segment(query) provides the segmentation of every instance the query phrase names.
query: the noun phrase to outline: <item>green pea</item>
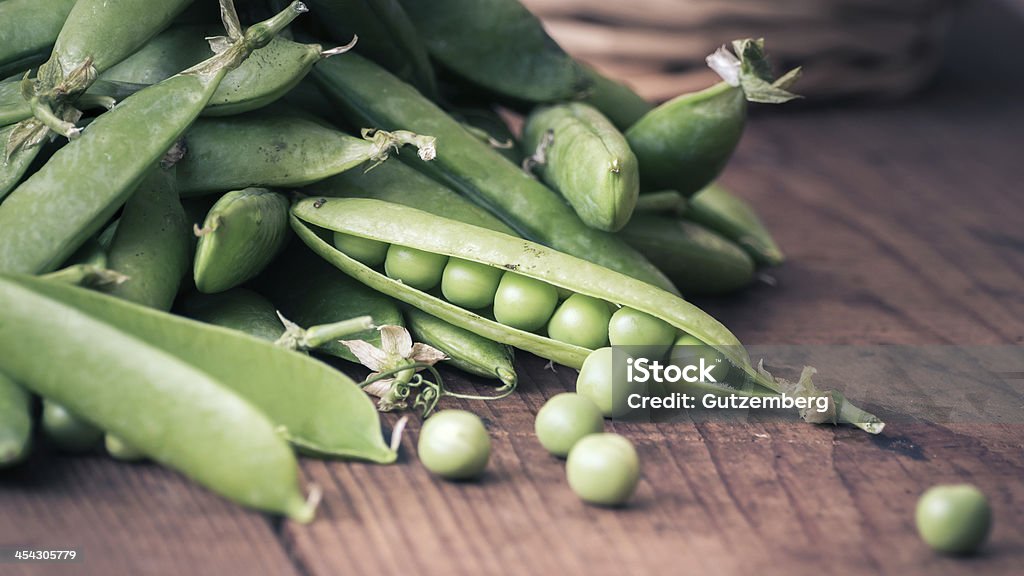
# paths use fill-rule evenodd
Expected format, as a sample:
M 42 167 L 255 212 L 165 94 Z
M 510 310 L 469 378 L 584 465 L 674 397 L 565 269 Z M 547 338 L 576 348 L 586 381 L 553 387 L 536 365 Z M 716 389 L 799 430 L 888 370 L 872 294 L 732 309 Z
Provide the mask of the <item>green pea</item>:
M 977 487 L 967 484 L 957 485 L 937 485 L 927 490 L 920 498 L 916 508 L 915 519 L 918 532 L 922 539 L 931 547 L 940 552 L 955 554 L 969 554 L 978 549 L 985 541 L 990 531 L 992 520 L 992 512 L 986 497 Z
M 65 451 L 72 452 L 83 452 L 88 451 L 95 447 L 103 436 L 103 431 L 72 414 L 65 407 L 44 399 L 42 417 L 42 427 L 45 434 L 56 446 Z
M 143 460 L 145 456 L 141 451 L 128 444 L 118 437 L 111 434 L 106 434 L 104 440 L 105 447 L 108 454 L 115 459 L 130 462 Z
M 441 279 L 448 257 L 444 255 L 427 252 L 404 246 L 393 244 L 389 247 L 384 265 L 386 274 L 390 277 L 399 280 L 412 287 L 424 291 L 431 290 L 440 283 Z
M 575 393 L 561 393 L 548 400 L 538 412 L 535 421 L 535 433 L 542 446 L 552 454 L 561 457 L 567 456 L 574 445 L 585 436 L 603 432 L 603 417 L 601 411 L 590 399 Z
M 384 263 L 388 253 L 389 245 L 383 242 L 343 233 L 337 232 L 334 235 L 334 244 L 336 248 L 354 259 L 370 267 L 375 267 Z
M 502 277 L 495 295 L 494 308 L 494 317 L 499 323 L 526 331 L 534 331 L 542 327 L 551 316 L 558 302 L 557 290 L 552 286 L 541 281 L 507 271 Z
M 584 437 L 570 450 L 566 464 L 567 480 L 573 491 L 583 500 L 590 503 L 607 506 L 616 506 L 625 503 L 634 493 L 640 477 L 640 466 L 637 452 L 629 440 L 619 435 L 611 433 L 600 433 Z
M 551 318 L 548 324 L 548 334 L 550 338 L 560 341 L 590 349 L 600 348 L 608 344 L 608 327 L 611 314 L 607 305 L 604 301 L 580 294 L 573 294 L 560 305 Z
M 627 357 L 623 351 L 609 347 L 596 349 L 588 355 L 581 368 L 576 382 L 576 392 L 594 403 L 605 417 L 619 417 L 629 412 L 628 399 L 629 395 L 640 391 L 640 386 L 629 382 L 626 377 Z
M 667 323 L 650 315 L 628 307 L 623 307 L 613 314 L 609 323 L 609 340 L 612 346 L 640 346 L 651 347 L 647 354 L 652 358 L 658 358 L 664 355 L 675 340 L 675 329 Z
M 421 429 L 417 447 L 419 457 L 424 466 L 433 473 L 448 479 L 456 480 L 469 479 L 479 476 L 485 469 L 491 453 L 491 441 L 483 422 L 475 414 L 462 410 L 445 410 L 435 414 L 426 421 Z
M 490 306 L 494 301 L 496 293 L 504 271 L 497 268 L 462 259 L 451 258 L 444 270 L 441 287 L 444 297 L 449 301 L 462 307 L 474 309 Z

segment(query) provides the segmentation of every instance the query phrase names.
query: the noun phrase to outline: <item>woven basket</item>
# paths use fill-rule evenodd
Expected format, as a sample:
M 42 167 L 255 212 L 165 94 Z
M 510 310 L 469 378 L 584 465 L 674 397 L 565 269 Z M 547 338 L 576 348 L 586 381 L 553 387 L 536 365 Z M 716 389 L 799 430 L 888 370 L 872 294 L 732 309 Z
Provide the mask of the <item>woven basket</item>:
M 648 99 L 662 100 L 714 83 L 718 77 L 707 68 L 703 59 L 717 47 L 737 38 L 763 37 L 774 65 L 780 70 L 803 65 L 805 75 L 796 86 L 798 92 L 816 100 L 845 97 L 900 97 L 915 91 L 931 77 L 940 60 L 944 38 L 957 0 L 627 0 L 523 0 L 524 4 L 542 19 L 550 34 L 570 53 L 610 76 L 623 80 Z

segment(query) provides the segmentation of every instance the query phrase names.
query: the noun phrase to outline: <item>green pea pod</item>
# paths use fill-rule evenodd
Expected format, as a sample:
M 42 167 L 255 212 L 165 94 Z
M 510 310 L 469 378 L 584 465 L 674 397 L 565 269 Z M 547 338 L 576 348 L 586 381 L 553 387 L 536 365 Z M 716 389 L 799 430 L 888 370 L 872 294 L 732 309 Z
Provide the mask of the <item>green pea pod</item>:
M 734 195 L 720 185 L 714 184 L 706 188 L 691 198 L 687 209 L 683 214 L 684 218 L 703 225 L 734 241 L 751 255 L 759 265 L 776 266 L 782 264 L 785 258 L 782 252 L 752 206 L 742 199 Z
M 675 291 L 670 281 L 638 253 L 615 236 L 587 227 L 556 193 L 534 179 L 464 129 L 459 123 L 398 79 L 376 65 L 355 55 L 348 55 L 344 58 L 325 60 L 316 65 L 312 75 L 339 106 L 353 121 L 384 128 L 401 126 L 437 137 L 438 155 L 434 161 L 417 166 L 438 180 L 493 212 L 521 235 L 557 249 L 592 261 L 668 290 Z
M 637 160 L 622 134 L 599 112 L 589 105 L 580 102 L 537 108 L 526 121 L 523 132 L 523 142 L 525 149 L 534 155 L 526 161 L 528 166 L 533 166 L 547 184 L 564 196 L 585 224 L 593 228 L 613 232 L 622 228 L 632 215 L 639 193 L 639 177 Z
M 0 70 L 1 78 L 27 69 L 44 61 L 50 53 L 51 48 L 74 5 L 76 0 L 3 0 L 0 4 Z
M 798 68 L 771 84 L 762 41 L 744 40 L 734 42 L 735 55 L 722 48 L 709 58 L 709 62 L 725 81 L 701 91 L 682 95 L 661 105 L 647 113 L 626 131 L 626 137 L 639 162 L 642 189 L 647 190 L 673 189 L 688 197 L 710 184 L 722 171 L 740 140 L 745 124 L 748 101 L 771 103 L 781 103 L 799 97 L 785 90 L 800 76 Z
M 179 193 L 185 197 L 255 186 L 284 187 L 300 187 L 349 170 L 368 161 L 383 162 L 399 144 L 411 143 L 420 148 L 420 158 L 432 158 L 434 140 L 405 132 L 367 132 L 365 138 L 356 138 L 309 119 L 291 115 L 253 113 L 237 117 L 199 120 L 185 136 L 188 154 L 177 165 Z
M 328 30 L 335 41 L 346 42 L 354 36 L 358 36 L 357 50 L 406 81 L 416 86 L 422 93 L 431 98 L 435 98 L 437 94 L 437 84 L 426 47 L 402 6 L 397 0 L 310 0 L 320 23 Z
M 186 216 L 174 185 L 173 168 L 167 169 L 158 166 L 153 168 L 127 202 L 107 253 L 107 267 L 126 276 L 126 280 L 106 290 L 109 294 L 152 308 L 165 311 L 170 309 L 189 264 L 191 247 Z
M 22 461 L 29 453 L 31 446 L 32 419 L 31 412 L 31 397 L 24 389 L 0 371 L 0 469 L 6 468 Z
M 510 347 L 488 339 L 412 307 L 406 307 L 405 318 L 414 340 L 430 345 L 444 352 L 450 358 L 446 362 L 466 372 L 484 377 L 499 379 L 505 386 L 515 387 L 517 383 L 517 375 L 514 365 L 514 353 Z
M 591 350 L 502 324 L 396 280 L 362 264 L 333 247 L 324 237 L 339 232 L 390 244 L 397 244 L 434 254 L 462 259 L 516 273 L 544 284 L 630 308 L 655 317 L 715 348 L 733 365 L 743 370 L 753 385 L 777 392 L 783 391 L 785 384 L 752 365 L 736 337 L 719 322 L 692 304 L 668 292 L 608 269 L 525 240 L 519 240 L 484 228 L 468 225 L 407 207 L 373 199 L 305 199 L 293 205 L 291 223 L 299 237 L 319 255 L 359 281 L 421 310 L 492 340 L 516 347 L 578 369 Z M 836 412 L 840 420 L 855 424 L 870 432 L 877 433 L 883 425 L 877 419 L 835 395 L 840 404 Z
M 193 273 L 196 286 L 201 292 L 210 293 L 220 292 L 242 284 L 259 274 L 277 255 L 283 248 L 288 238 L 288 217 L 289 201 L 284 195 L 263 188 L 249 188 L 242 190 L 229 192 L 216 202 L 207 215 L 202 228 L 195 231 L 199 238 L 194 262 Z
M 244 505 L 287 515 L 302 522 L 311 520 L 314 512 L 299 492 L 297 461 L 270 421 L 256 407 L 221 385 L 215 377 L 69 303 L 79 297 L 101 300 L 151 313 L 147 310 L 94 293 L 26 277 L 0 276 L 0 308 L 6 311 L 0 327 L 0 341 L 6 353 L 0 359 L 0 369 L 36 393 L 57 402 L 144 451 L 155 460 L 181 472 L 218 493 Z M 39 354 L 44 348 L 58 354 Z
M 317 60 L 347 51 L 348 46 L 325 51 L 319 44 L 301 44 L 277 36 L 266 46 L 257 50 L 241 65 L 227 74 L 203 112 L 203 116 L 220 116 L 237 114 L 263 107 L 280 98 L 305 77 Z M 101 78 L 136 84 L 155 84 L 209 57 L 210 47 L 204 37 L 209 35 L 209 28 L 201 26 L 181 26 L 171 28 L 152 39 L 140 50 L 104 73 Z
M 333 197 L 368 198 L 401 204 L 466 223 L 484 227 L 514 236 L 515 232 L 491 213 L 461 196 L 445 186 L 401 162 L 387 162 L 370 171 L 351 170 L 304 188 L 303 193 L 312 197 Z
M 107 221 L 134 190 L 148 171 L 192 123 L 208 102 L 227 70 L 236 66 L 253 50 L 265 44 L 305 8 L 296 1 L 285 12 L 254 26 L 223 51 L 198 66 L 138 92 L 127 98 L 115 109 L 97 118 L 81 137 L 63 147 L 39 170 L 22 183 L 0 206 L 0 271 L 37 273 L 52 270 Z
M 624 84 L 620 83 L 601 74 L 589 66 L 581 65 L 585 73 L 592 83 L 583 101 L 592 106 L 606 116 L 618 130 L 625 131 L 655 107 Z
M 91 317 L 126 337 L 136 340 L 200 371 L 250 402 L 269 417 L 288 441 L 307 452 L 321 456 L 355 458 L 381 463 L 395 462 L 396 455 L 383 440 L 378 414 L 370 400 L 351 379 L 323 363 L 233 330 L 208 325 L 147 308 L 99 293 L 28 277 L 6 276 L 7 281 L 26 287 L 39 295 L 59 302 Z M 148 448 L 118 428 L 103 428 L 155 457 Z M 89 412 L 64 401 L 70 409 L 85 417 Z M 12 377 L 22 381 L 15 372 L 9 371 Z
M 425 42 L 432 57 L 461 76 L 478 85 L 508 97 L 531 102 L 550 102 L 574 99 L 586 90 L 588 80 L 582 69 L 557 44 L 545 31 L 539 20 L 517 0 L 436 0 L 432 2 L 400 0 Z
M 281 335 L 284 329 L 272 303 L 256 292 L 243 288 L 234 288 L 224 292 L 213 294 L 195 293 L 184 299 L 181 307 L 184 314 L 189 317 L 202 322 L 236 330 L 270 342 L 275 342 Z
M 661 268 L 686 295 L 717 294 L 731 292 L 748 285 L 754 281 L 755 267 L 752 258 L 742 249 L 731 241 L 696 223 L 668 216 L 645 214 L 636 214 L 620 233 L 625 240 Z
M 395 302 L 386 296 L 366 287 L 334 269 L 304 249 L 294 249 L 285 253 L 272 270 L 262 278 L 258 287 L 288 319 L 300 325 L 313 325 L 337 322 L 363 315 L 371 315 L 376 325 L 391 325 L 404 326 L 403 315 Z M 317 352 L 334 356 L 353 362 L 359 362 L 348 348 L 338 342 L 329 342 L 317 348 Z M 380 347 L 380 334 L 375 328 L 350 336 L 351 340 L 363 340 Z

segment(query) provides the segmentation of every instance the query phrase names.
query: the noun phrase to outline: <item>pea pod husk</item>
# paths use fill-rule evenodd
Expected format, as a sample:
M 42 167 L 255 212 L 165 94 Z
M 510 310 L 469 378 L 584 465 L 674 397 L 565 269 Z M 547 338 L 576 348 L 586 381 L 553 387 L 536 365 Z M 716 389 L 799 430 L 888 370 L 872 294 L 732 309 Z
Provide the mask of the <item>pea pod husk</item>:
M 726 238 L 696 223 L 669 216 L 653 214 L 636 214 L 620 233 L 626 241 L 662 269 L 686 296 L 728 293 L 749 285 L 755 279 L 755 267 L 753 259 L 740 247 Z
M 316 61 L 335 52 L 324 51 L 321 45 L 299 43 L 277 36 L 266 46 L 257 50 L 241 65 L 227 74 L 203 111 L 202 116 L 220 116 L 237 114 L 261 108 L 273 102 L 295 87 L 310 70 Z M 210 27 L 192 25 L 172 27 L 152 39 L 137 52 L 102 74 L 100 78 L 135 84 L 155 84 L 201 61 L 210 55 L 210 47 L 205 39 L 212 31 Z
M 213 376 L 70 303 L 79 298 L 98 299 L 148 312 L 144 309 L 84 290 L 24 277 L 0 275 L 0 307 L 6 311 L 0 327 L 0 337 L 5 353 L 0 359 L 0 369 L 36 393 L 59 404 L 138 447 L 155 460 L 189 476 L 218 493 L 247 506 L 284 514 L 302 521 L 312 520 L 313 512 L 299 492 L 297 461 L 272 424 L 257 408 L 219 383 Z
M 25 70 L 44 61 L 47 57 L 76 0 L 4 0 L 0 5 L 0 38 L 4 38 L 0 45 L 0 78 Z
M 707 58 L 709 66 L 722 76 L 723 81 L 704 90 L 679 96 L 648 112 L 626 131 L 626 137 L 639 161 L 642 189 L 649 191 L 673 189 L 688 197 L 710 184 L 721 172 L 740 140 L 745 124 L 748 102 L 781 103 L 800 97 L 787 90 L 800 76 L 799 67 L 773 81 L 762 40 L 744 39 L 732 42 L 732 53 L 724 46 Z
M 534 102 L 549 102 L 573 99 L 586 89 L 588 81 L 580 66 L 551 39 L 537 18 L 517 0 L 436 0 L 432 2 L 413 0 L 400 0 L 426 44 L 431 56 L 463 78 L 499 94 L 519 100 Z
M 266 43 L 305 8 L 296 1 L 281 14 L 255 25 L 224 50 L 198 66 L 138 92 L 127 98 L 115 109 L 98 117 L 83 135 L 62 148 L 39 170 L 22 183 L 0 206 L 0 271 L 38 273 L 52 270 L 107 221 L 137 187 L 147 172 L 192 123 L 205 106 L 226 72 L 244 60 L 252 50 Z M 74 186 L 74 194 L 67 194 L 66 186 Z
M 106 267 L 125 276 L 125 280 L 109 288 L 107 293 L 152 308 L 165 311 L 170 309 L 189 264 L 191 244 L 186 216 L 175 188 L 173 168 L 167 169 L 155 165 L 126 204 L 106 255 L 107 259 Z
M 110 330 L 142 343 L 207 375 L 257 407 L 275 424 L 280 435 L 304 451 L 321 456 L 355 458 L 381 463 L 395 462 L 396 455 L 383 440 L 378 414 L 369 398 L 347 376 L 316 360 L 233 330 L 205 324 L 154 310 L 102 294 L 28 277 L 7 276 L 7 281 L 22 286 L 43 297 L 57 301 L 93 318 Z M 118 428 L 105 428 L 148 453 L 148 448 Z M 77 414 L 87 417 L 89 412 L 62 401 Z
M 206 216 L 203 227 L 195 232 L 199 237 L 195 257 L 193 271 L 196 288 L 202 292 L 209 293 L 221 292 L 242 284 L 259 274 L 277 255 L 284 247 L 289 237 L 288 218 L 289 201 L 284 195 L 263 188 L 248 188 L 227 193 L 216 202 Z
M 200 120 L 184 135 L 188 152 L 177 166 L 177 183 L 180 194 L 185 197 L 250 187 L 301 187 L 344 172 L 369 161 L 381 162 L 388 158 L 397 142 L 387 133 L 376 133 L 365 138 L 353 137 L 314 120 L 293 114 L 269 114 L 258 112 L 234 117 Z
M 0 469 L 16 464 L 24 459 L 29 452 L 31 445 L 32 419 L 31 412 L 31 398 L 27 391 L 0 371 Z
M 321 236 L 329 231 L 338 231 L 388 243 L 395 243 L 438 254 L 442 254 L 512 271 L 568 291 L 594 297 L 616 305 L 626 306 L 654 316 L 716 349 L 731 364 L 746 373 L 752 384 L 780 393 L 784 385 L 751 363 L 737 338 L 719 322 L 692 304 L 668 292 L 616 272 L 526 240 L 515 239 L 497 232 L 461 223 L 403 206 L 367 199 L 305 199 L 293 205 L 291 223 L 298 236 L 319 255 L 343 271 L 365 284 L 433 315 L 495 341 L 510 345 L 575 368 L 581 367 L 590 350 L 512 328 L 389 278 L 338 251 Z M 837 417 L 873 433 L 880 431 L 883 425 L 873 416 L 835 395 L 839 402 Z
M 773 266 L 781 265 L 785 259 L 781 250 L 750 204 L 721 186 L 714 184 L 701 191 L 692 198 L 683 214 L 684 218 L 703 225 L 734 241 L 749 253 L 758 264 Z
M 499 380 L 507 387 L 516 387 L 518 377 L 514 365 L 514 353 L 509 346 L 490 340 L 412 307 L 407 307 L 404 312 L 408 327 L 415 341 L 422 342 L 442 351 L 450 358 L 444 364 L 450 364 L 468 373 Z
M 631 217 L 639 195 L 639 176 L 637 160 L 622 134 L 596 109 L 584 103 L 570 103 L 535 109 L 528 118 L 523 129 L 523 143 L 526 150 L 535 155 L 529 160 L 545 182 L 568 201 L 584 223 L 593 228 L 613 232 L 622 228 Z
M 325 92 L 352 121 L 385 129 L 402 128 L 433 136 L 437 138 L 437 157 L 433 162 L 413 164 L 419 169 L 494 213 L 519 234 L 567 253 L 589 260 L 671 291 L 676 291 L 670 281 L 655 267 L 616 236 L 587 227 L 557 193 L 531 177 L 463 128 L 459 123 L 407 85 L 376 65 L 355 55 L 322 61 L 315 66 L 312 76 L 323 87 Z

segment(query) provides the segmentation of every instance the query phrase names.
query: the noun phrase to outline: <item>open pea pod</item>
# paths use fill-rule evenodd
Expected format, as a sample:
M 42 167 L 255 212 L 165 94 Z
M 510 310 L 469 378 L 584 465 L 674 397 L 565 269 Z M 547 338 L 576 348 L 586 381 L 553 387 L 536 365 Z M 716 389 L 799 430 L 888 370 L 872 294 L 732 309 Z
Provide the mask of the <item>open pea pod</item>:
M 777 392 L 783 391 L 781 384 L 751 364 L 738 339 L 722 324 L 692 304 L 670 293 L 622 274 L 526 240 L 519 239 L 487 229 L 461 223 L 404 206 L 368 199 L 321 199 L 304 199 L 292 207 L 292 225 L 299 237 L 317 253 L 343 271 L 365 284 L 440 318 L 493 340 L 513 346 L 578 369 L 592 350 L 508 326 L 391 278 L 335 249 L 325 238 L 337 232 L 473 262 L 515 273 L 565 291 L 595 298 L 653 316 L 713 347 L 732 364 L 745 372 L 752 383 Z M 838 418 L 874 432 L 882 429 L 877 419 L 843 400 L 837 411 Z
M 397 454 L 384 442 L 378 414 L 371 401 L 351 379 L 325 364 L 230 329 L 212 326 L 157 311 L 105 295 L 28 277 L 11 277 L 8 281 L 25 287 L 36 293 L 71 307 L 204 373 L 231 389 L 263 411 L 291 443 L 307 452 L 322 456 L 356 458 L 381 463 L 394 463 Z M 124 436 L 120 430 L 110 429 L 119 436 Z
M 228 389 L 213 375 L 76 305 L 80 303 L 109 303 L 127 307 L 113 315 L 130 324 L 139 313 L 159 314 L 86 290 L 26 276 L 0 275 L 0 308 L 5 312 L 0 327 L 0 370 L 38 394 L 137 447 L 153 459 L 183 473 L 220 494 L 248 506 L 283 514 L 304 522 L 312 520 L 314 508 L 304 500 L 298 485 L 298 466 L 293 453 L 275 428 L 275 424 L 248 400 Z M 261 355 L 230 362 L 239 365 L 249 364 Z M 216 348 L 209 348 L 205 354 L 212 357 Z

